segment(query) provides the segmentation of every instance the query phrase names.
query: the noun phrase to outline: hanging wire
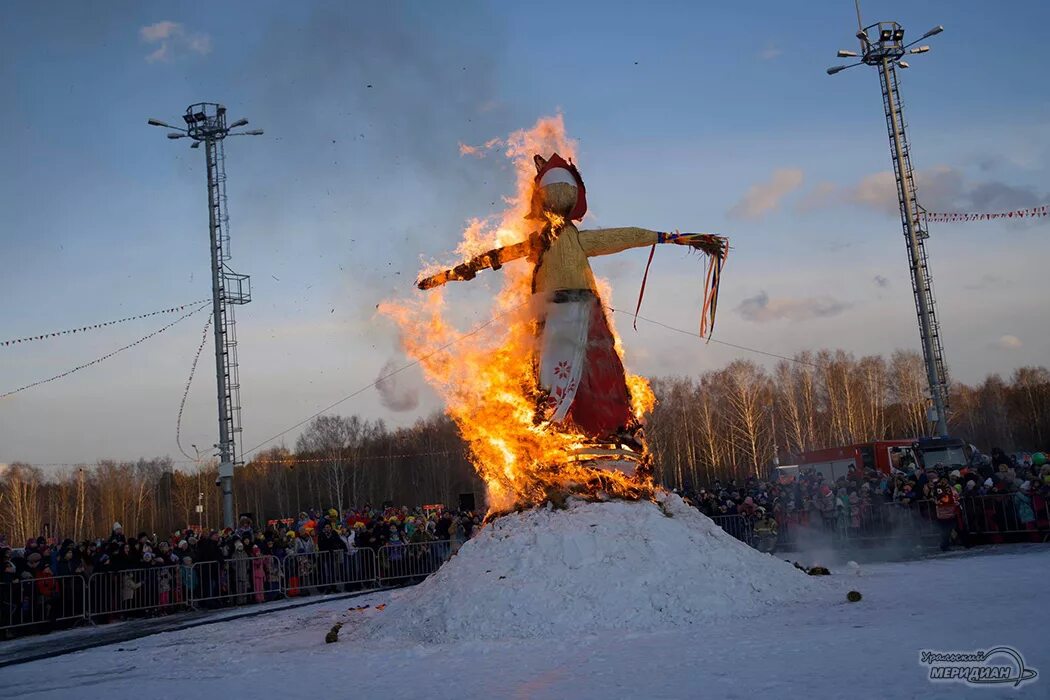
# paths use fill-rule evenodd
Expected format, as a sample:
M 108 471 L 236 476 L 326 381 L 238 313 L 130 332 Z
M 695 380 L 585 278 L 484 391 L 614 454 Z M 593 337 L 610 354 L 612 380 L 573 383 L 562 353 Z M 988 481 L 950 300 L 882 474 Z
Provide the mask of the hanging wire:
M 265 440 L 250 449 L 242 451 L 242 458 L 246 458 L 250 454 L 267 444 L 279 438 L 350 399 L 374 387 L 379 383 L 440 353 L 458 343 L 478 333 L 493 323 L 518 310 L 530 302 L 524 302 L 493 317 L 471 330 L 436 349 L 404 365 L 378 377 L 375 381 L 353 392 L 288 428 Z
M 487 321 L 429 353 L 417 359 L 380 376 L 373 382 L 356 390 L 317 412 L 243 452 L 245 458 L 269 443 L 281 437 L 350 399 L 372 388 L 382 381 L 416 365 L 474 335 L 524 305 L 522 304 L 491 318 Z M 638 319 L 665 329 L 732 348 L 823 370 L 828 368 L 820 363 L 807 361 L 763 350 L 706 337 L 695 332 L 679 328 L 639 315 Z M 246 460 L 250 463 L 265 464 L 289 464 L 327 462 L 332 460 L 323 458 L 315 459 L 300 459 L 290 457 L 285 459 L 265 460 Z M 394 459 L 404 457 L 446 455 L 449 451 L 361 457 L 355 458 L 361 460 Z M 177 323 L 187 317 L 201 310 L 202 306 L 165 327 L 120 350 L 131 347 Z M 44 463 L 35 466 L 82 466 L 76 464 L 60 463 Z M 634 316 L 633 312 L 606 306 L 609 311 Z M 172 463 L 196 463 L 196 459 L 181 451 L 188 461 L 177 460 Z M 208 325 L 206 324 L 202 343 L 198 350 L 198 359 L 206 339 Z M 101 358 L 83 367 L 89 366 L 106 358 Z M 1 399 L 16 392 L 0 395 Z M 193 369 L 189 380 L 192 381 Z M 184 395 L 188 391 L 189 381 Z
M 786 356 L 766 351 L 719 340 L 690 331 L 671 326 L 661 322 L 638 315 L 632 312 L 607 306 L 610 311 L 617 313 L 625 314 L 666 329 L 713 343 L 745 351 L 820 369 L 826 368 L 818 363 L 809 362 L 793 357 Z
M 353 462 L 387 461 L 406 458 L 463 455 L 463 450 L 452 450 L 374 455 L 356 455 L 352 457 Z M 330 463 L 337 460 L 330 458 L 300 458 L 292 455 L 282 458 L 247 460 L 244 466 L 255 465 L 269 465 L 273 464 L 289 466 L 296 466 L 302 464 L 311 464 Z M 84 462 L 76 463 L 35 463 L 25 463 L 35 467 L 77 467 L 88 468 L 92 466 Z M 197 463 L 197 459 L 192 457 L 188 459 L 170 460 L 171 465 L 188 465 Z M 121 464 L 121 460 L 97 460 L 97 462 L 115 461 Z M 352 458 L 347 457 L 348 462 Z
M 181 316 L 176 320 L 157 330 L 131 343 L 87 363 L 75 367 L 62 373 L 49 378 L 37 381 L 7 392 L 0 395 L 0 400 L 34 387 L 64 378 L 78 371 L 100 363 L 122 352 L 138 345 L 162 333 L 183 320 L 195 314 L 210 305 L 210 300 L 208 302 Z
M 189 459 L 196 459 L 188 454 L 181 445 L 181 423 L 186 402 L 195 373 L 200 356 L 207 341 L 208 332 L 212 322 L 213 317 L 209 315 L 203 329 L 201 341 L 196 351 L 182 397 L 179 408 L 176 429 L 176 442 L 179 450 L 183 455 Z
M 210 299 L 201 299 L 174 307 L 109 321 L 89 325 L 71 329 L 50 332 L 22 338 L 0 341 L 0 347 L 5 347 L 13 345 L 37 341 L 70 334 L 82 333 L 88 331 L 163 314 L 175 313 L 195 305 L 210 301 Z

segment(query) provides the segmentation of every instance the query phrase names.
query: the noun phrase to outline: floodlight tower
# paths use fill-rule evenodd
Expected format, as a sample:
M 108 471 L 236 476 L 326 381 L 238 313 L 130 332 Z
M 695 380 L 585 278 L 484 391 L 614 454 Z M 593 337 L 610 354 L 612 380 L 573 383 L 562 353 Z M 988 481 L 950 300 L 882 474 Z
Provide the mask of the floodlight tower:
M 832 75 L 861 64 L 878 68 L 882 92 L 884 110 L 891 148 L 891 155 L 897 186 L 903 229 L 907 244 L 911 277 L 932 407 L 929 414 L 937 435 L 947 436 L 948 377 L 924 241 L 930 236 L 920 220 L 923 209 L 918 205 L 897 77 L 897 68 L 907 69 L 909 65 L 903 58 L 909 54 L 921 54 L 929 51 L 929 46 L 916 44 L 943 31 L 943 26 L 938 25 L 911 43 L 904 44 L 904 29 L 897 22 L 879 22 L 863 28 L 858 5 L 858 31 L 856 35 L 860 42 L 861 53 L 840 49 L 837 56 L 860 58 L 856 63 L 828 68 L 827 73 Z
M 250 277 L 232 272 L 227 263 L 230 258 L 230 238 L 227 208 L 225 162 L 223 142 L 226 136 L 263 135 L 263 130 L 251 130 L 234 133 L 230 130 L 248 125 L 247 119 L 240 119 L 230 124 L 226 122 L 226 106 L 214 103 L 200 103 L 189 106 L 183 116 L 185 128 L 172 126 L 156 119 L 148 119 L 149 125 L 172 129 L 168 139 L 192 138 L 191 148 L 198 148 L 203 142 L 206 159 L 212 284 L 213 320 L 215 343 L 219 431 L 219 440 L 216 446 L 220 458 L 219 481 L 223 496 L 223 522 L 225 527 L 234 527 L 233 488 L 234 467 L 239 463 L 236 447 L 236 435 L 241 432 L 239 382 L 234 306 L 250 303 Z

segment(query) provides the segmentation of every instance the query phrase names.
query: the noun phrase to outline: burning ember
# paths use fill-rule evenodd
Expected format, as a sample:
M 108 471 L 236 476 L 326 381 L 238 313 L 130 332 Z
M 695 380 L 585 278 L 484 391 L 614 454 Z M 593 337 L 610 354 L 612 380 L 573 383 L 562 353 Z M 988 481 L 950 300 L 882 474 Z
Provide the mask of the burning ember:
M 499 220 L 471 221 L 456 252 L 466 262 L 446 270 L 436 266 L 424 271 L 417 286 L 430 291 L 412 302 L 386 302 L 380 310 L 398 323 L 406 352 L 419 362 L 429 383 L 438 391 L 471 450 L 472 461 L 486 485 L 491 512 L 505 512 L 571 494 L 590 499 L 651 497 L 651 466 L 642 431 L 643 418 L 656 402 L 647 381 L 623 369 L 621 342 L 601 302 L 609 290 L 594 278 L 587 257 L 665 242 L 686 245 L 711 255 L 705 309 L 713 317 L 718 277 L 727 249 L 725 239 L 704 234 L 670 234 L 631 228 L 578 231 L 574 225 L 586 212 L 585 186 L 573 163 L 575 143 L 566 137 L 562 117 L 540 119 L 532 129 L 515 132 L 506 141 L 485 143 L 486 150 L 501 145 L 517 171 L 517 191 Z M 460 339 L 463 333 L 448 320 L 442 286 L 447 282 L 473 279 L 481 269 L 499 270 L 504 283 L 494 302 L 494 320 L 501 332 Z M 480 149 L 462 147 L 461 152 L 476 155 Z

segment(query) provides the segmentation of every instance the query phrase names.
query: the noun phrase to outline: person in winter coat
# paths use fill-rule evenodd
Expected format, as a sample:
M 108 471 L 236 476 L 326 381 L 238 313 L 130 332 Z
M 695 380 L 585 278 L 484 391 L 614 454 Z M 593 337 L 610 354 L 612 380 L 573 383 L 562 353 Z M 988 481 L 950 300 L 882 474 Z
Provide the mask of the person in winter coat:
M 126 538 L 124 534 L 122 526 L 119 522 L 114 522 L 111 533 L 108 541 L 122 545 L 126 543 Z
M 335 592 L 335 584 L 345 580 L 344 570 L 345 566 L 345 554 L 348 547 L 334 530 L 331 522 L 326 522 L 318 536 L 317 548 L 320 553 L 320 581 L 326 585 L 323 591 L 328 593 Z
M 272 549 L 271 555 L 263 558 L 263 563 L 265 579 L 265 595 L 267 600 L 273 600 L 277 598 L 281 585 L 283 577 L 283 568 L 284 548 L 283 544 L 279 546 L 275 545 Z
M 862 509 L 860 496 L 855 491 L 851 491 L 848 497 L 849 526 L 854 535 L 858 535 L 861 527 L 861 521 Z
M 754 516 L 757 511 L 757 507 L 752 497 L 749 496 L 744 499 L 743 503 L 738 506 L 738 513 L 746 518 L 750 518 Z
M 1013 494 L 1014 505 L 1017 513 L 1017 517 L 1022 527 L 1031 530 L 1035 529 L 1036 516 L 1032 504 L 1030 482 L 1026 481 L 1020 484 L 1018 491 Z
M 251 567 L 252 565 L 252 586 L 256 603 L 264 602 L 265 596 L 265 559 L 258 545 L 253 545 Z
M 136 593 L 144 584 L 135 580 L 135 575 L 129 571 L 125 571 L 121 576 L 121 609 L 126 610 L 134 607 L 134 602 Z
M 938 526 L 941 531 L 940 549 L 947 552 L 950 546 L 952 533 L 956 526 L 957 516 L 959 505 L 958 495 L 946 479 L 940 479 L 933 486 L 933 494 L 935 505 L 935 514 Z
M 234 534 L 237 538 L 242 540 L 246 537 L 250 539 L 253 537 L 253 524 L 251 518 L 242 515 L 239 520 L 238 527 Z
M 823 485 L 820 490 L 817 503 L 823 522 L 825 529 L 830 530 L 835 530 L 837 523 L 837 502 L 834 494 L 829 486 Z
M 157 602 L 161 609 L 160 614 L 165 615 L 169 612 L 167 609 L 171 601 L 171 593 L 173 586 L 173 568 L 167 560 L 158 559 L 156 576 L 157 596 Z
M 236 592 L 235 604 L 240 605 L 246 603 L 246 596 L 250 587 L 250 564 L 248 555 L 244 550 L 244 543 L 237 539 L 234 544 L 234 550 L 231 556 L 231 579 L 230 586 L 231 592 Z
M 197 572 L 193 565 L 193 560 L 191 556 L 187 555 L 182 558 L 179 572 L 183 594 L 187 598 L 196 597 L 197 593 Z
M 288 573 L 289 577 L 295 577 L 298 587 L 305 588 L 313 585 L 313 575 L 315 567 L 315 556 L 316 548 L 313 541 L 308 533 L 307 526 L 299 528 L 299 534 L 290 540 L 287 550 L 288 554 L 292 556 L 287 559 L 290 569 Z
M 197 568 L 200 579 L 201 597 L 206 601 L 205 606 L 212 605 L 211 601 L 220 595 L 220 569 L 224 559 L 220 546 L 218 532 L 212 531 L 207 537 L 203 537 L 197 542 L 196 555 L 192 558 L 200 564 Z

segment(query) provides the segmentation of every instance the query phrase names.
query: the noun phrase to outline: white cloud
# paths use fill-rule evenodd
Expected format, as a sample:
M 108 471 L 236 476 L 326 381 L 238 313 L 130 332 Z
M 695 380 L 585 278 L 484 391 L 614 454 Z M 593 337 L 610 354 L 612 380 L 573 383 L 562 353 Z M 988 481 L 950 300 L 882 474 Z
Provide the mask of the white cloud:
M 825 208 L 835 203 L 840 196 L 840 189 L 838 185 L 832 182 L 826 181 L 818 183 L 808 192 L 803 196 L 796 206 L 796 210 L 800 212 L 805 213 L 815 210 Z
M 176 31 L 181 31 L 181 24 L 169 20 L 165 20 L 140 28 L 140 36 L 143 41 L 150 42 L 160 41 L 168 38 L 173 35 Z
M 799 169 L 777 169 L 769 181 L 752 185 L 742 199 L 732 206 L 728 213 L 731 218 L 748 219 L 759 219 L 779 207 L 783 198 L 800 187 L 803 181 L 803 171 Z
M 1032 187 L 1019 186 L 996 180 L 972 180 L 959 168 L 943 165 L 915 172 L 916 186 L 920 203 L 929 211 L 992 212 L 1034 206 L 1046 200 Z M 895 175 L 890 171 L 881 171 L 866 176 L 852 186 L 840 186 L 830 182 L 821 182 L 804 195 L 797 206 L 798 211 L 807 212 L 843 204 L 859 205 L 895 217 L 899 217 L 899 205 Z
M 758 56 L 763 60 L 772 60 L 778 57 L 782 54 L 782 50 L 772 44 L 767 44 L 763 50 L 759 52 Z
M 993 346 L 999 349 L 1006 350 L 1016 350 L 1023 347 L 1023 342 L 1017 337 L 1013 335 L 1003 335 L 998 340 L 993 343 Z
M 146 62 L 167 62 L 187 54 L 207 55 L 212 50 L 211 36 L 203 33 L 189 33 L 182 24 L 169 20 L 164 20 L 150 25 L 144 26 L 139 29 L 140 40 L 144 43 L 157 46 L 146 57 Z
M 855 186 L 846 192 L 848 201 L 889 214 L 897 214 L 899 207 L 895 175 L 889 171 L 882 171 L 865 177 Z
M 835 316 L 849 308 L 850 304 L 827 296 L 806 298 L 781 298 L 773 299 L 763 290 L 754 296 L 744 299 L 738 306 L 736 310 L 745 320 L 757 323 L 763 323 L 782 319 L 798 321 Z

